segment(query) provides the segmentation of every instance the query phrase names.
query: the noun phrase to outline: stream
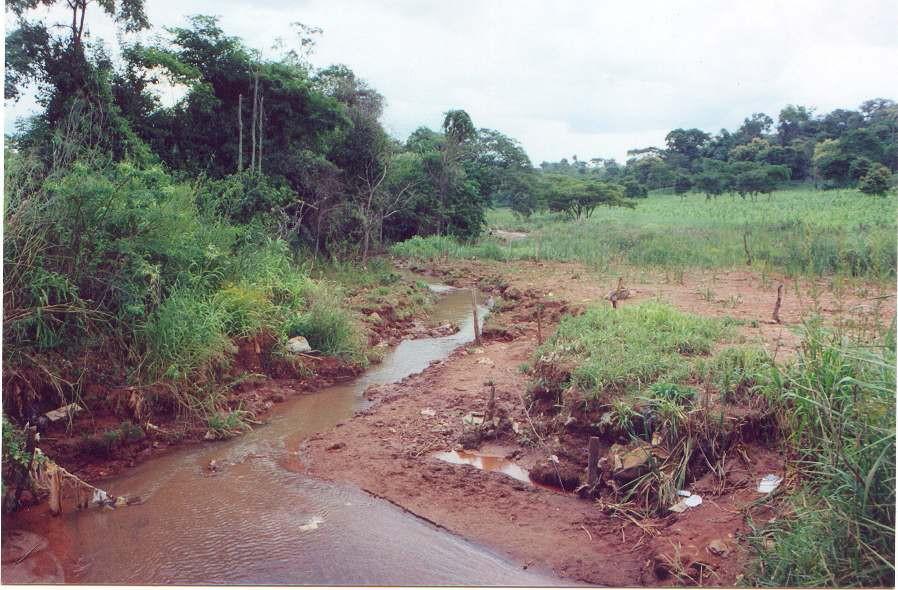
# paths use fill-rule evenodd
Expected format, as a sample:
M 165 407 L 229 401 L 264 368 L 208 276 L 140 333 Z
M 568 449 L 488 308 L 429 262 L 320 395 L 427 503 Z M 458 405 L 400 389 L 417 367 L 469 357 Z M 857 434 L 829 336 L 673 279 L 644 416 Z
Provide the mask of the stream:
M 304 437 L 333 427 L 367 405 L 362 393 L 368 386 L 393 382 L 420 371 L 473 338 L 470 291 L 433 287 L 440 294 L 430 318 L 436 325 L 454 321 L 462 329 L 452 336 L 403 341 L 375 366 L 354 381 L 289 399 L 277 407 L 269 423 L 231 441 L 192 446 L 146 462 L 125 474 L 101 483 L 112 495 L 141 496 L 145 503 L 113 510 L 93 509 L 62 514 L 60 525 L 75 542 L 80 571 L 67 582 L 119 584 L 506 585 L 523 586 L 553 586 L 565 583 L 547 573 L 524 569 L 495 552 L 436 527 L 383 500 L 372 497 L 355 487 L 316 480 L 286 468 Z M 206 467 L 214 459 L 219 469 L 213 474 Z

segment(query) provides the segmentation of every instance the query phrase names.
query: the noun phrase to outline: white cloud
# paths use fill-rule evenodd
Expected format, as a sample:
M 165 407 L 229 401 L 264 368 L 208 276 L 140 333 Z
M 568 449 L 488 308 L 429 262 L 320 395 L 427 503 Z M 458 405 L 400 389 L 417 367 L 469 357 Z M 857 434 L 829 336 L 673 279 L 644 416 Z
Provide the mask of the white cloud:
M 219 14 L 225 32 L 243 37 L 252 46 L 267 50 L 278 36 L 291 41 L 290 21 L 299 21 L 324 28 L 314 60 L 316 64 L 346 63 L 386 96 L 388 104 L 383 123 L 396 135 L 404 136 L 421 124 L 437 127 L 445 109 L 466 108 L 478 126 L 495 128 L 521 140 L 534 162 L 576 155 L 581 158 L 613 156 L 623 160 L 629 148 L 661 143 L 669 128 L 695 126 L 713 132 L 724 126 L 733 129 L 751 112 L 762 111 L 774 116 L 788 102 L 826 109 L 855 107 L 863 100 L 877 96 L 898 98 L 898 42 L 898 4 L 892 0 L 812 0 L 733 2 L 700 1 L 562 2 L 503 0 L 336 2 L 329 0 L 194 1 L 148 0 L 148 12 L 156 26 L 183 24 L 183 14 Z M 95 27 L 103 38 L 114 39 L 110 24 Z

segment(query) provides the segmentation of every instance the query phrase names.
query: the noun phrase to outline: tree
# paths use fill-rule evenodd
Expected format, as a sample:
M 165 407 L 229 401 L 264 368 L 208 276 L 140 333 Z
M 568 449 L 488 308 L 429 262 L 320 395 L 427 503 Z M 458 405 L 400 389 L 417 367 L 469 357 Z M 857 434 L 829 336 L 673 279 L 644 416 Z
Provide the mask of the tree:
M 498 192 L 498 200 L 507 205 L 517 214 L 528 219 L 534 213 L 543 207 L 541 191 L 534 173 L 521 170 L 504 175 L 504 178 Z
M 702 152 L 707 146 L 711 135 L 693 127 L 692 129 L 675 129 L 668 133 L 665 139 L 668 147 L 667 161 L 674 166 L 691 170 L 695 161 L 700 157 Z
M 148 28 L 149 23 L 145 14 L 143 0 L 46 0 L 12 0 L 6 6 L 16 17 L 17 27 L 7 34 L 5 97 L 16 101 L 25 87 L 33 83 L 37 89 L 37 101 L 45 110 L 30 121 L 26 130 L 19 139 L 20 147 L 34 151 L 47 167 L 58 167 L 88 151 L 111 153 L 116 160 L 128 156 L 149 164 L 153 159 L 146 147 L 135 135 L 115 105 L 110 84 L 112 63 L 101 44 L 88 44 L 88 8 L 93 4 L 112 18 L 123 32 L 133 32 Z M 53 7 L 58 5 L 71 12 L 71 22 L 49 24 L 44 20 L 30 18 L 37 7 Z M 66 155 L 59 154 L 60 136 L 65 136 Z
M 844 185 L 847 181 L 852 158 L 842 150 L 839 141 L 832 139 L 826 139 L 815 145 L 814 154 L 812 160 L 816 175 L 827 182 L 828 186 L 837 186 Z
M 861 178 L 858 186 L 859 190 L 866 194 L 875 195 L 883 195 L 889 190 L 891 174 L 890 170 L 885 166 L 881 164 L 873 164 L 869 171 Z
M 813 117 L 813 108 L 789 104 L 780 111 L 778 118 L 777 131 L 778 138 L 781 145 L 787 145 L 793 141 L 802 137 L 809 135 L 811 124 Z
M 622 183 L 624 190 L 624 196 L 628 198 L 647 198 L 648 194 L 648 189 L 633 178 L 625 178 Z
M 691 179 L 686 174 L 681 174 L 676 177 L 674 188 L 674 193 L 683 196 L 691 189 L 693 184 Z
M 519 172 L 533 170 L 529 157 L 516 140 L 496 130 L 482 128 L 477 131 L 476 136 L 471 146 L 471 157 L 466 160 L 464 165 L 468 176 L 477 183 L 482 196 L 489 201 L 493 201 L 498 195 L 506 178 L 510 176 L 517 176 Z
M 744 119 L 742 126 L 737 130 L 736 135 L 738 139 L 738 143 L 746 143 L 756 138 L 761 138 L 769 132 L 773 125 L 773 119 L 764 113 L 755 113 Z
M 759 164 L 749 164 L 744 170 L 735 175 L 733 182 L 733 187 L 744 199 L 747 194 L 752 196 L 759 193 L 769 194 L 775 190 L 778 183 L 789 179 L 789 169 L 784 166 L 778 166 Z
M 725 178 L 718 173 L 711 171 L 704 171 L 697 174 L 694 181 L 696 188 L 705 193 L 708 199 L 718 196 L 724 192 L 727 183 Z

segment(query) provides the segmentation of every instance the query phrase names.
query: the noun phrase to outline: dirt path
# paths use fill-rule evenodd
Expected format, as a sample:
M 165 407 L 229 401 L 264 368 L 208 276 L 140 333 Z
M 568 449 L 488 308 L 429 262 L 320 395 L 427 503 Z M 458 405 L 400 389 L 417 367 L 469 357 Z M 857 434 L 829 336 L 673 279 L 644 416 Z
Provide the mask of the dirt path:
M 546 567 L 560 576 L 595 584 L 618 586 L 688 584 L 733 585 L 739 582 L 748 557 L 746 513 L 757 521 L 777 517 L 766 509 L 748 509 L 759 496 L 755 488 L 762 475 L 784 471 L 781 449 L 757 444 L 744 445 L 726 461 L 726 476 L 718 479 L 710 473 L 689 487 L 705 499 L 702 506 L 661 519 L 637 522 L 570 493 L 529 485 L 506 476 L 434 459 L 433 452 L 468 447 L 464 416 L 470 412 L 489 412 L 490 385 L 495 385 L 495 413 L 507 418 L 524 437 L 505 430 L 482 442 L 481 451 L 514 459 L 521 467 L 530 468 L 555 453 L 565 462 L 586 465 L 586 439 L 573 433 L 525 444 L 529 418 L 524 399 L 528 378 L 520 370 L 537 345 L 536 301 L 548 302 L 541 332 L 548 335 L 567 303 L 584 304 L 601 299 L 608 289 L 575 265 L 517 265 L 513 270 L 482 262 L 457 262 L 427 271 L 454 285 L 510 283 L 520 301 L 510 303 L 511 331 L 500 333 L 507 341 L 486 341 L 481 347 L 470 346 L 400 383 L 367 391 L 375 405 L 338 428 L 298 442 L 290 468 L 320 478 L 353 483 L 459 535 L 505 551 L 525 567 Z M 771 292 L 749 273 L 716 276 L 713 285 L 720 298 L 730 296 L 736 305 L 722 306 L 714 297 L 703 297 L 696 277 L 688 277 L 682 284 L 638 283 L 628 304 L 657 296 L 691 312 L 744 319 L 744 336 L 790 356 L 799 340 L 788 327 L 801 319 L 803 301 L 786 297 L 781 313 L 785 326 L 766 320 L 772 309 Z M 857 311 L 859 297 L 841 294 L 843 307 Z M 831 295 L 820 297 L 822 308 L 833 304 Z

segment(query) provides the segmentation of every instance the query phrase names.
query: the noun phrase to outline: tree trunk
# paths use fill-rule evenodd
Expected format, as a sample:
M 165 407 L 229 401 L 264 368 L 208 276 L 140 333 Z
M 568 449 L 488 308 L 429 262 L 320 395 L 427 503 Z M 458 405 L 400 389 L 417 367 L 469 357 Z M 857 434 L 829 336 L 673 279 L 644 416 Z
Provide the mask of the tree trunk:
M 255 74 L 255 79 L 252 114 L 251 135 L 251 157 L 250 168 L 253 172 L 255 170 L 256 156 L 256 131 L 258 115 L 258 73 Z
M 264 96 L 260 94 L 259 101 L 259 133 L 258 156 L 258 171 L 261 175 L 262 169 L 262 157 L 263 135 L 264 100 Z
M 242 105 L 243 99 L 242 94 L 239 94 L 238 99 L 238 172 L 242 172 L 243 168 L 243 134 L 242 111 Z

